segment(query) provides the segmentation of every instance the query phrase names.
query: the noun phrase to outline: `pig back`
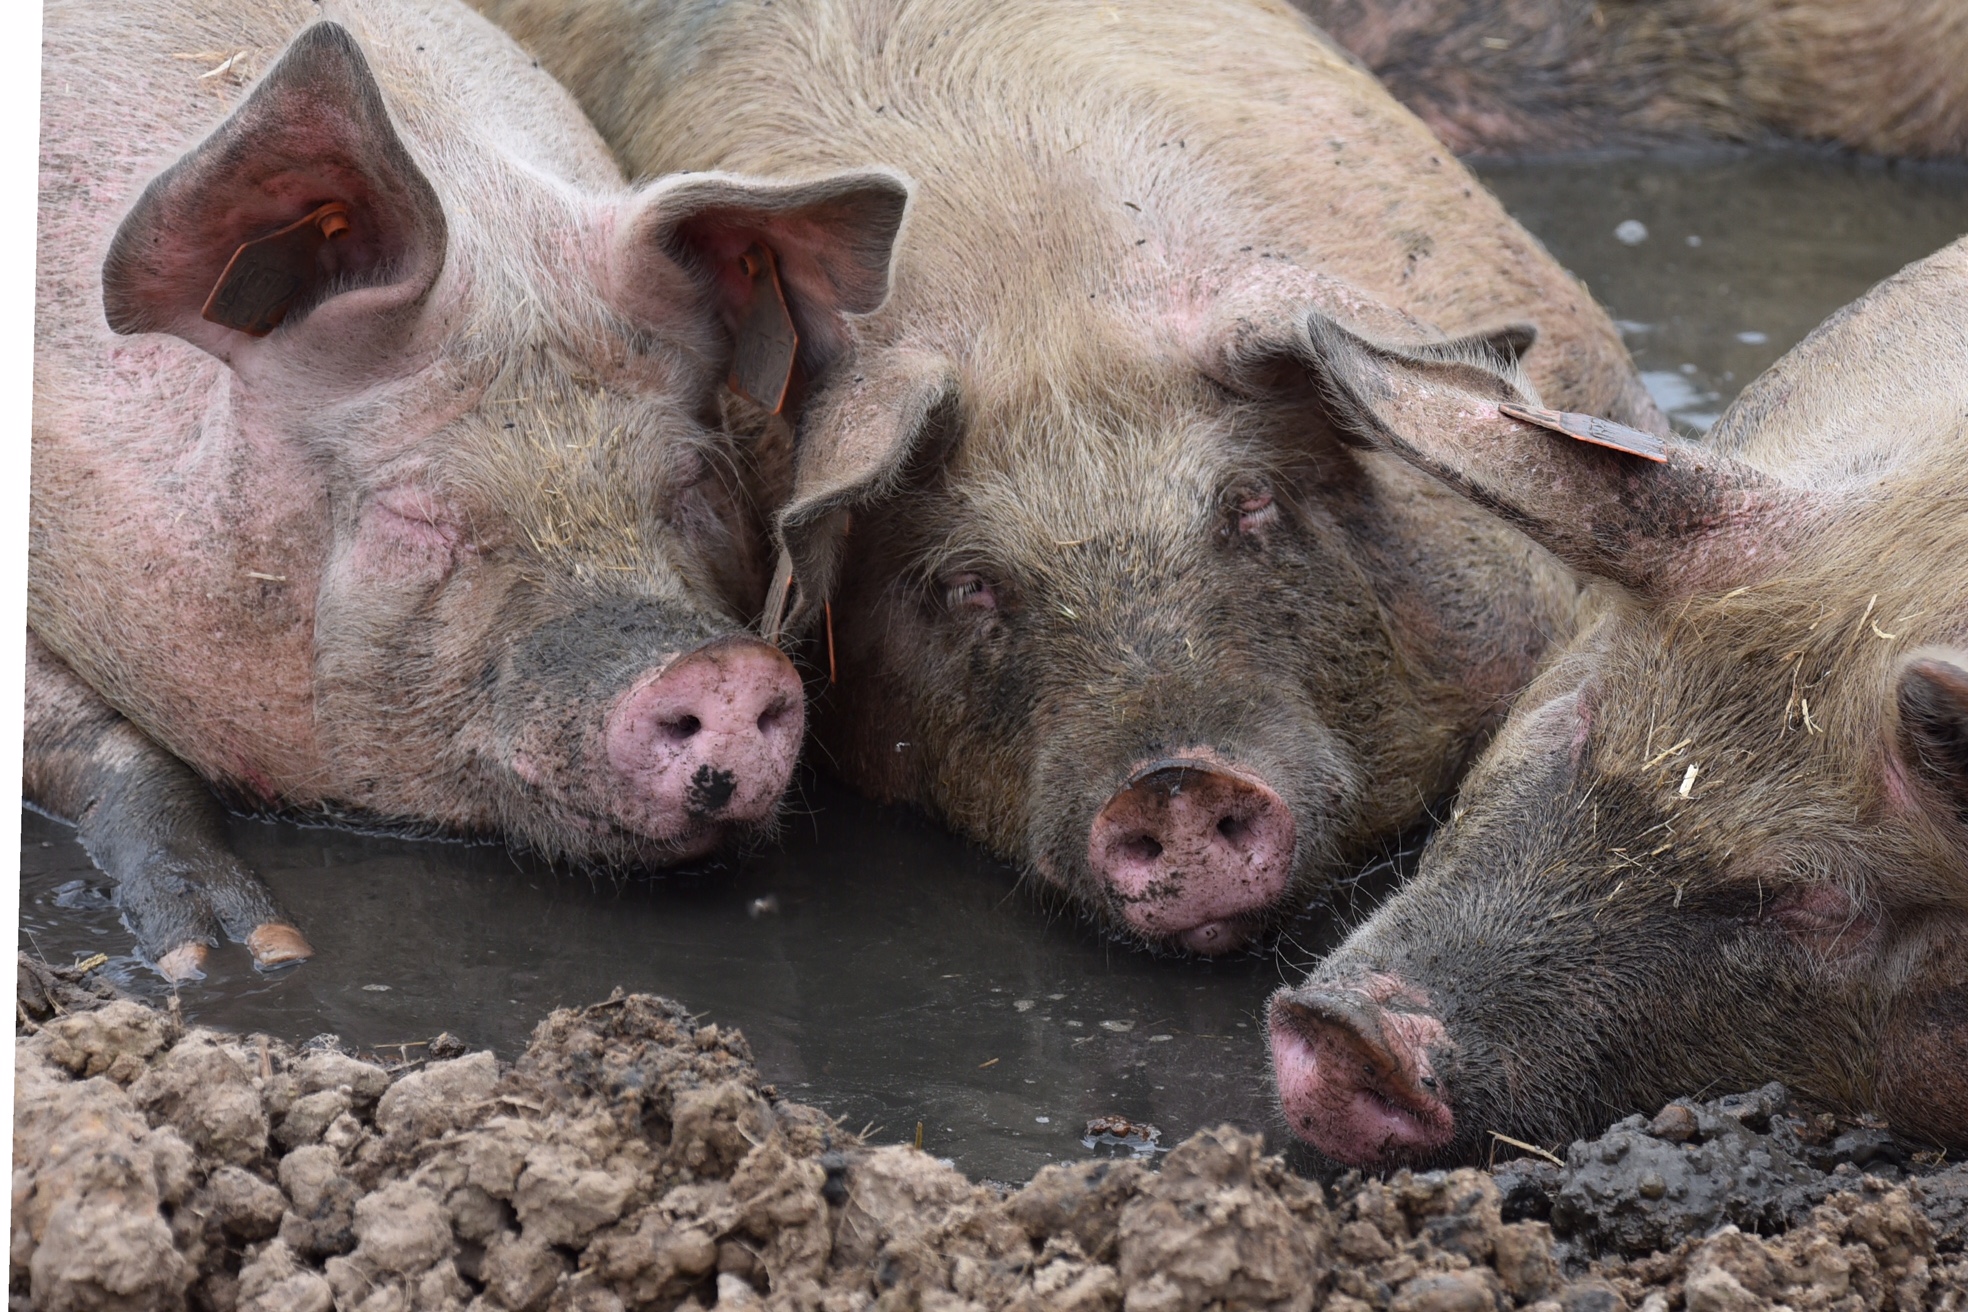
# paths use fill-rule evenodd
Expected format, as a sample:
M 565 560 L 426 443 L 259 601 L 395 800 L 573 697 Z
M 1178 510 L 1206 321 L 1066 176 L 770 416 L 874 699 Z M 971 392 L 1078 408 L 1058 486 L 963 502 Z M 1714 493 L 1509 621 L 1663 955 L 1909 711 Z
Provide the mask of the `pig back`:
M 1911 265 L 1833 315 L 1743 391 L 1710 433 L 1709 443 L 1791 481 L 1828 491 L 1865 484 L 1896 474 L 1939 479 L 1964 472 L 1961 437 L 1968 424 L 1968 239 L 1962 239 Z
M 1330 274 L 1451 335 L 1515 319 L 1535 322 L 1542 336 L 1525 363 L 1546 401 L 1660 427 L 1609 319 L 1438 141 L 1354 61 L 1285 4 L 1254 0 L 1107 6 L 952 0 L 906 6 L 887 0 L 747 6 L 610 0 L 573 7 L 560 0 L 478 0 L 572 88 L 633 174 L 709 168 L 798 173 L 877 160 L 909 172 L 921 185 L 900 255 L 895 293 L 868 335 L 981 353 L 999 338 L 1047 332 L 1058 297 L 1071 287 L 1139 319 L 1180 320 L 1202 314 L 1235 285 L 1284 264 Z

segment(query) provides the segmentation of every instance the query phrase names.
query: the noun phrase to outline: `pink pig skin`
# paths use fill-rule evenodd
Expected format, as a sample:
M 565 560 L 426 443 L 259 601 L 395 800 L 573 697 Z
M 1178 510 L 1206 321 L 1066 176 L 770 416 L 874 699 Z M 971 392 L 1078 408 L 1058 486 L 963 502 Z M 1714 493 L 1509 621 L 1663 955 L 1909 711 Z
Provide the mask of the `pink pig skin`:
M 193 977 L 219 931 L 247 942 L 261 965 L 307 957 L 312 948 L 226 846 L 219 803 L 427 832 L 498 835 L 582 863 L 669 864 L 769 830 L 801 742 L 804 705 L 790 662 L 742 629 L 763 594 L 769 562 L 749 487 L 761 455 L 714 426 L 750 284 L 726 267 L 756 243 L 774 249 L 802 340 L 801 373 L 819 376 L 852 340 L 852 319 L 881 303 L 908 185 L 886 170 L 847 171 L 796 184 L 702 173 L 631 190 L 571 100 L 506 38 L 457 3 L 49 5 L 46 26 L 31 544 L 26 792 L 30 801 L 77 823 L 144 949 L 168 976 Z M 260 337 L 200 313 L 243 246 L 220 303 L 265 310 L 279 325 Z M 261 267 L 281 234 L 325 204 L 341 205 L 337 231 L 302 222 L 299 252 Z

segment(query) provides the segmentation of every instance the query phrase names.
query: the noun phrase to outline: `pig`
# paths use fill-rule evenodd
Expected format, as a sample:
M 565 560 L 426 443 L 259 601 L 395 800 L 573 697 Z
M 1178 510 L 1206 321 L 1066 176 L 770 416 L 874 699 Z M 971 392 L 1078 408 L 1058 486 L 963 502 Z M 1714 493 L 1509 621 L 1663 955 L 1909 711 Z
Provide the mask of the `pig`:
M 918 183 L 889 302 L 860 323 L 853 365 L 812 390 L 798 427 L 792 484 L 774 521 L 793 583 L 774 587 L 789 632 L 814 633 L 816 754 L 866 795 L 923 809 L 1018 866 L 1053 901 L 1080 907 L 1110 932 L 1155 949 L 1221 954 L 1258 939 L 1348 867 L 1425 818 L 1571 619 L 1576 590 L 1555 563 L 1515 532 L 1392 458 L 1344 442 L 1323 395 L 1332 364 L 1311 352 L 1302 326 L 1317 312 L 1401 342 L 1448 344 L 1553 402 L 1664 431 L 1611 324 L 1586 293 L 1373 78 L 1283 3 L 1265 0 L 1067 6 L 1031 0 L 790 0 L 710 6 L 626 0 L 479 0 L 573 91 L 633 174 L 704 168 L 798 174 L 866 157 L 903 169 Z M 1415 420 L 1450 435 L 1459 412 L 1448 406 Z
M 1518 526 L 1595 584 L 1596 614 L 1525 693 L 1404 886 L 1298 985 L 1275 993 L 1267 1013 L 1276 1087 L 1290 1129 L 1333 1159 L 1375 1167 L 1468 1161 L 1492 1148 L 1491 1132 L 1553 1146 L 1686 1093 L 1780 1082 L 1824 1110 L 1882 1115 L 1904 1136 L 1968 1147 L 1968 467 L 1968 240 L 1909 267 L 1828 321 L 1748 388 L 1701 446 L 1675 440 L 1659 466 L 1558 438 L 1479 409 L 1456 442 L 1407 443 L 1394 411 L 1433 404 L 1442 366 L 1390 354 L 1347 385 L 1382 442 Z
M 1830 144 L 1881 155 L 1939 159 L 1968 158 L 1968 7 L 1955 0 L 1652 0 L 1648 3 L 1561 0 L 1296 0 L 1302 10 L 1383 79 L 1458 153 L 1518 153 L 1707 138 L 1754 142 L 1778 137 Z
M 182 0 L 106 6 L 60 0 L 47 7 L 33 440 L 25 786 L 29 802 L 74 822 L 91 857 L 112 877 L 140 948 L 168 978 L 195 978 L 221 933 L 245 942 L 263 967 L 308 956 L 306 938 L 228 847 L 222 805 L 420 833 L 499 835 L 549 856 L 597 866 L 674 864 L 769 830 L 803 736 L 803 690 L 788 659 L 746 629 L 771 561 L 748 470 L 767 459 L 714 426 L 738 331 L 759 293 L 739 262 L 769 246 L 806 369 L 820 376 L 884 293 L 908 185 L 889 170 L 844 171 L 791 183 L 711 173 L 631 190 L 572 100 L 491 24 L 447 0 L 278 1 L 247 7 Z

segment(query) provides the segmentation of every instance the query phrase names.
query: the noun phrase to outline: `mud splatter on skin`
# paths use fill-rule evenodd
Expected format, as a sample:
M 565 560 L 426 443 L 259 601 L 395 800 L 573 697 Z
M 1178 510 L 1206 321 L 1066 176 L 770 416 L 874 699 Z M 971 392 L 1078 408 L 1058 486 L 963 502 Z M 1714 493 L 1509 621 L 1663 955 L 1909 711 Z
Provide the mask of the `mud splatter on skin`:
M 715 814 L 728 803 L 736 788 L 735 776 L 730 771 L 716 769 L 707 764 L 699 767 L 690 782 L 688 807 L 692 817 L 707 817 Z

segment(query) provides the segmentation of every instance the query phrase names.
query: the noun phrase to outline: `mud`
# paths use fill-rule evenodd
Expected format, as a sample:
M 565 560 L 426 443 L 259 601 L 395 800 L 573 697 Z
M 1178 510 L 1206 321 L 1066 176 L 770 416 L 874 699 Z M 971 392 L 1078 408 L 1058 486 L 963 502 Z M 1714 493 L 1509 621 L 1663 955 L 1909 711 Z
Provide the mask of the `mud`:
M 702 1309 L 1133 1312 L 1252 1308 L 1457 1312 L 1528 1306 L 1551 1312 L 1956 1308 L 1968 1286 L 1968 1171 L 1894 1179 L 1923 1167 L 1897 1147 L 1868 1176 L 1852 1160 L 1885 1141 L 1792 1113 L 1777 1090 L 1635 1118 L 1571 1149 L 1568 1164 L 1317 1182 L 1295 1175 L 1254 1136 L 1226 1126 L 1192 1135 L 1152 1170 L 1133 1160 L 1091 1160 L 1046 1167 L 1020 1188 L 981 1185 L 913 1146 L 872 1146 L 761 1081 L 744 1038 L 654 995 L 625 995 L 548 1016 L 514 1064 L 442 1039 L 360 1059 L 329 1036 L 299 1046 L 185 1026 L 174 1015 L 24 959 L 18 1045 L 10 1306 L 58 1310 L 188 1308 L 261 1312 Z M 1707 1176 L 1771 1189 L 1704 1188 L 1667 1164 L 1707 1153 Z

